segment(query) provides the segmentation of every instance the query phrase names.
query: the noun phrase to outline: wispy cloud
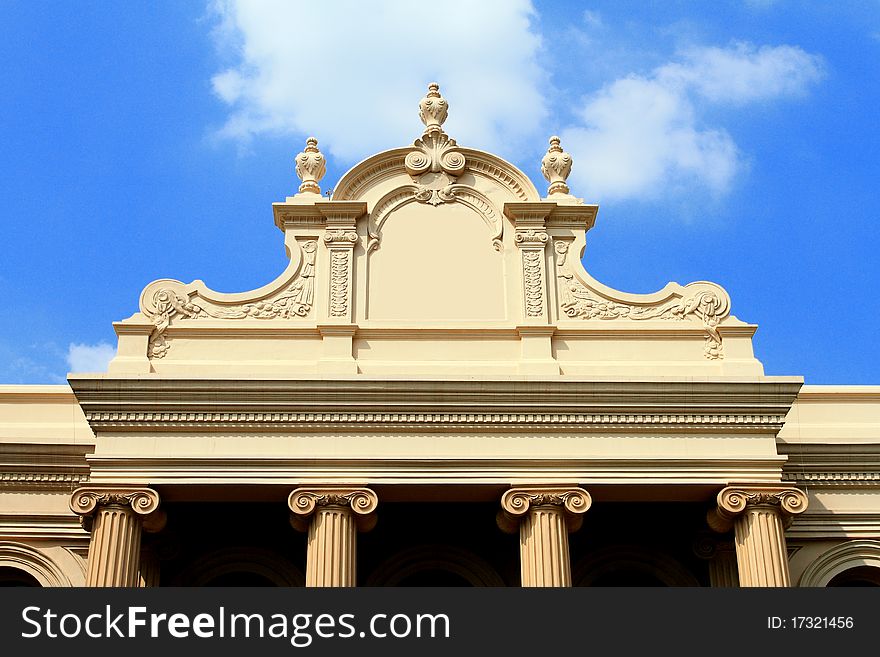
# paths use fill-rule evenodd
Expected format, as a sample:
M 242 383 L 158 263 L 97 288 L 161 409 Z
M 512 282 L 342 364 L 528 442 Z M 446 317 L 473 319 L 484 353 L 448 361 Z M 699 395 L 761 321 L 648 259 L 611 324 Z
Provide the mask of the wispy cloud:
M 236 63 L 213 77 L 214 92 L 230 106 L 230 115 L 219 133 L 244 142 L 258 134 L 314 134 L 325 151 L 350 162 L 387 148 L 408 143 L 421 132 L 415 105 L 430 81 L 440 81 L 443 95 L 454 99 L 446 129 L 461 143 L 512 155 L 516 147 L 535 138 L 547 110 L 541 84 L 549 77 L 537 61 L 542 40 L 533 27 L 534 12 L 529 0 L 446 0 L 441 11 L 433 4 L 404 1 L 373 3 L 358 0 L 318 3 L 294 3 L 283 0 L 260 2 L 229 0 L 214 5 L 220 22 L 216 32 L 220 47 L 237 52 Z
M 740 151 L 729 133 L 721 126 L 705 127 L 701 108 L 715 104 L 736 107 L 802 94 L 825 74 L 822 59 L 793 46 L 759 47 L 739 42 L 727 48 L 712 47 L 694 48 L 685 52 L 675 61 L 656 68 L 647 76 L 633 75 L 616 80 L 585 99 L 580 115 L 583 123 L 563 131 L 564 144 L 577 162 L 571 176 L 579 192 L 599 201 L 637 197 L 656 197 L 671 189 L 704 189 L 715 195 L 725 194 L 742 165 Z
M 70 344 L 66 358 L 71 372 L 106 372 L 109 361 L 115 356 L 116 348 L 105 342 L 100 342 L 94 345 L 84 344 Z

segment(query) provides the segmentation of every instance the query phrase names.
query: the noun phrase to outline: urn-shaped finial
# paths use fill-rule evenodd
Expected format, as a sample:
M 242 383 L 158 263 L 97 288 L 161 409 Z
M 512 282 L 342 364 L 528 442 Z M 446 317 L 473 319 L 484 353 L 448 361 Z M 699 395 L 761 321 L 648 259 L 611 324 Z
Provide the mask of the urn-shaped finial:
M 569 194 L 569 188 L 566 182 L 572 168 L 572 158 L 560 145 L 561 141 L 558 136 L 552 136 L 549 141 L 550 145 L 548 150 L 542 159 L 541 170 L 545 178 L 550 184 L 548 190 L 548 197 L 557 194 Z
M 419 117 L 426 127 L 425 133 L 438 132 L 442 132 L 442 125 L 446 120 L 448 113 L 448 102 L 439 94 L 439 83 L 433 82 L 428 85 L 428 94 L 419 102 Z
M 303 181 L 299 188 L 299 193 L 312 193 L 320 195 L 321 191 L 318 183 L 324 175 L 326 171 L 326 161 L 324 156 L 319 150 L 317 146 L 318 142 L 316 138 L 310 136 L 306 141 L 306 146 L 303 152 L 299 153 L 295 158 L 296 166 L 296 174 Z

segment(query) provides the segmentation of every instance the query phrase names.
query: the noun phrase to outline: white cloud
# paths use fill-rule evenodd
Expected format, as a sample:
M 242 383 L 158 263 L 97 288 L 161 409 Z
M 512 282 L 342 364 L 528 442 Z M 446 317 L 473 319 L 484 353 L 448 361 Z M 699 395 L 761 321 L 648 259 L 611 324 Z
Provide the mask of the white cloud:
M 237 51 L 237 63 L 213 78 L 214 91 L 232 110 L 220 134 L 244 141 L 260 133 L 316 135 L 323 150 L 350 162 L 395 145 L 405 145 L 421 134 L 416 107 L 429 82 L 437 81 L 451 105 L 446 129 L 459 143 L 511 154 L 517 146 L 534 138 L 547 111 L 541 88 L 548 76 L 536 61 L 542 40 L 532 27 L 533 9 L 529 0 L 448 0 L 442 6 L 398 0 L 373 3 L 356 0 L 317 3 L 229 0 L 215 5 L 220 21 L 216 34 L 221 49 Z
M 106 372 L 109 361 L 116 355 L 116 348 L 107 343 L 101 342 L 95 345 L 81 344 L 70 344 L 68 349 L 67 360 L 71 372 Z
M 656 71 L 656 77 L 671 85 L 691 86 L 694 91 L 712 102 L 726 102 L 738 104 L 803 94 L 811 84 L 821 79 L 824 74 L 824 66 L 821 58 L 807 53 L 798 47 L 786 46 L 763 46 L 759 48 L 749 44 L 739 43 L 728 48 L 708 47 L 690 50 L 685 53 L 683 62 L 665 65 Z
M 717 196 L 725 194 L 742 165 L 742 158 L 730 134 L 721 127 L 703 127 L 698 101 L 738 106 L 800 94 L 823 76 L 822 59 L 791 46 L 757 48 L 748 44 L 735 44 L 728 48 L 706 47 L 686 51 L 678 61 L 659 66 L 648 76 L 631 76 L 613 81 L 585 100 L 580 115 L 583 123 L 563 131 L 563 144 L 575 160 L 571 181 L 576 192 L 598 201 L 636 197 L 657 197 L 672 189 L 704 189 Z
M 585 10 L 583 13 L 583 19 L 586 24 L 591 27 L 601 27 L 603 23 L 601 15 L 598 11 L 590 10 Z

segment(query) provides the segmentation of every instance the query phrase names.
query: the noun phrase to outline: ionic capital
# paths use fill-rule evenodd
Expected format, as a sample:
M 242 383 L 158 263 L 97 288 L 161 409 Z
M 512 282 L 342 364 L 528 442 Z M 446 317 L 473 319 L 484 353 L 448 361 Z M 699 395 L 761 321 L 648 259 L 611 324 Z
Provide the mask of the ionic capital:
M 569 532 L 577 530 L 580 526 L 582 521 L 582 515 L 590 508 L 592 501 L 591 497 L 587 491 L 579 487 L 559 486 L 524 486 L 510 489 L 503 494 L 501 501 L 502 512 L 497 517 L 498 526 L 503 530 L 510 533 L 515 532 L 521 519 L 531 508 L 546 507 L 557 507 L 559 511 L 565 514 L 566 526 Z
M 750 508 L 762 508 L 775 510 L 784 522 L 789 522 L 793 516 L 804 512 L 808 505 L 808 499 L 805 493 L 798 488 L 783 486 L 751 485 L 728 486 L 717 494 L 717 508 L 710 511 L 707 520 L 712 529 L 719 532 L 729 531 L 734 520 Z
M 353 247 L 358 242 L 358 235 L 353 227 L 346 228 L 327 229 L 323 237 L 324 242 L 329 246 Z
M 542 228 L 530 228 L 515 231 L 514 240 L 519 248 L 528 247 L 536 247 L 543 248 L 548 243 L 549 237 L 546 231 Z
M 91 484 L 93 485 L 78 488 L 72 493 L 69 503 L 69 507 L 73 512 L 81 517 L 81 521 L 86 531 L 90 531 L 91 519 L 92 515 L 101 507 L 106 506 L 124 507 L 141 517 L 142 525 L 144 530 L 154 532 L 160 531 L 164 527 L 166 518 L 164 512 L 159 510 L 160 498 L 155 490 L 145 487 L 132 487 L 109 484 Z
M 292 513 L 291 524 L 300 531 L 307 529 L 309 517 L 322 507 L 343 508 L 352 512 L 359 531 L 369 531 L 375 525 L 376 519 L 375 511 L 378 505 L 378 498 L 375 492 L 367 488 L 357 488 L 341 486 L 317 486 L 305 488 L 299 488 L 290 493 L 288 500 L 288 506 Z

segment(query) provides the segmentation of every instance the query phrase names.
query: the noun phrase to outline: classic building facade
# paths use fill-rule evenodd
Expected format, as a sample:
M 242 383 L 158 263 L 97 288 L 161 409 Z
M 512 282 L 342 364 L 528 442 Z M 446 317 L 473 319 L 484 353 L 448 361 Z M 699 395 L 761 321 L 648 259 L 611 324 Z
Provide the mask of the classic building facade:
M 157 280 L 142 291 L 139 312 L 115 324 L 119 348 L 106 373 L 69 375 L 69 386 L 0 386 L 0 582 L 60 586 L 254 585 L 797 586 L 880 583 L 880 387 L 803 386 L 801 377 L 766 377 L 751 347 L 756 326 L 733 317 L 728 293 L 713 283 L 670 284 L 654 294 L 627 294 L 591 278 L 580 262 L 599 209 L 570 194 L 566 181 L 573 162 L 555 136 L 540 166 L 549 186 L 544 197 L 518 168 L 492 154 L 460 146 L 443 130 L 448 104 L 433 83 L 418 107 L 424 133 L 411 146 L 378 153 L 350 169 L 327 198 L 320 191 L 326 163 L 314 138 L 295 159 L 300 191 L 272 208 L 291 262 L 276 280 L 248 293 L 220 294 L 198 281 Z

